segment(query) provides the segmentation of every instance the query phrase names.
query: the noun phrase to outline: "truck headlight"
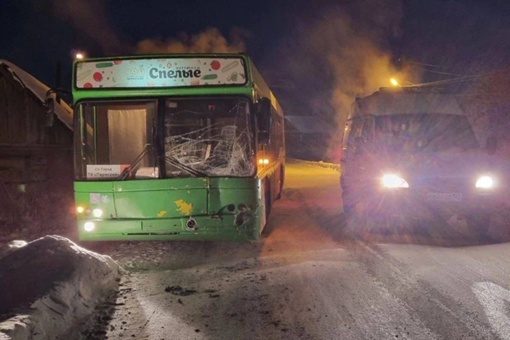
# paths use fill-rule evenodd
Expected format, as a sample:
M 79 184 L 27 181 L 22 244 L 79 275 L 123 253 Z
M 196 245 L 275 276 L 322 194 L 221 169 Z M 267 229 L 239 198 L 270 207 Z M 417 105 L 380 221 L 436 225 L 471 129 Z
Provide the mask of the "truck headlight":
M 407 181 L 403 178 L 398 175 L 394 174 L 385 174 L 382 179 L 382 186 L 386 188 L 409 188 L 409 185 Z
M 475 184 L 475 187 L 479 189 L 490 189 L 494 188 L 495 184 L 494 180 L 491 176 L 485 175 L 484 176 L 480 176 L 477 180 Z

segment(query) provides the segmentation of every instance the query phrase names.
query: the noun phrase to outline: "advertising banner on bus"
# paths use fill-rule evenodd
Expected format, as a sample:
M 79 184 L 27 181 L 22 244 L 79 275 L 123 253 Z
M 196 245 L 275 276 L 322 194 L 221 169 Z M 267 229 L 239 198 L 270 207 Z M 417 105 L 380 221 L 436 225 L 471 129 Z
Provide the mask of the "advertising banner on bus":
M 122 59 L 103 61 L 82 61 L 76 63 L 75 73 L 75 87 L 79 89 L 116 88 L 151 88 L 174 87 L 213 86 L 236 85 L 246 85 L 246 71 L 242 57 L 218 58 L 211 57 L 191 58 L 181 58 Z

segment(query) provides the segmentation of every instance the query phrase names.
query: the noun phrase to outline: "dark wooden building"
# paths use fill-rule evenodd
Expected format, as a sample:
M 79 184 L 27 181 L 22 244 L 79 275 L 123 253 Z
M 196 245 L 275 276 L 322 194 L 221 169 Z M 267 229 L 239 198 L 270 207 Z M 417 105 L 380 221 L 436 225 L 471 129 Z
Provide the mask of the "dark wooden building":
M 286 152 L 289 157 L 307 160 L 327 160 L 328 149 L 330 142 L 332 132 L 335 129 L 325 123 L 320 117 L 312 116 L 295 116 L 290 115 L 285 116 L 286 122 L 285 134 L 286 136 Z
M 52 125 L 48 127 L 47 110 L 45 102 L 49 87 L 15 65 L 5 60 L 0 60 L 0 233 L 10 229 L 25 228 L 27 224 L 43 220 L 42 212 L 48 215 L 57 211 L 56 206 L 60 205 L 59 209 L 69 209 L 61 204 L 72 199 L 72 109 L 63 101 L 55 104 L 55 117 Z

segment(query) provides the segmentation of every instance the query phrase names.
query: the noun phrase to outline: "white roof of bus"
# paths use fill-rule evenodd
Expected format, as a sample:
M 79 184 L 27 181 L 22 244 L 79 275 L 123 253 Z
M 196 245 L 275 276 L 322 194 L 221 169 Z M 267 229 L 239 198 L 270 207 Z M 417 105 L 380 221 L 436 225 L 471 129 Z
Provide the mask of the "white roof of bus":
M 414 114 L 425 113 L 446 114 L 465 115 L 465 113 L 460 107 L 454 95 L 434 93 L 412 92 L 405 90 L 383 90 L 366 97 L 357 100 L 352 114 L 353 116 L 362 115 L 381 115 L 404 114 Z

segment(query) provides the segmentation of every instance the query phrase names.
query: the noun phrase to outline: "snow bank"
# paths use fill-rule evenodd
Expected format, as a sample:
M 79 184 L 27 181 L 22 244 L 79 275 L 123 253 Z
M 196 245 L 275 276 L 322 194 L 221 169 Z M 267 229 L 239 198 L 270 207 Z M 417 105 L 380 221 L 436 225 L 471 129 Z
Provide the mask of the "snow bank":
M 35 339 L 80 338 L 80 333 L 87 324 L 97 305 L 117 292 L 121 274 L 121 268 L 112 258 L 92 252 L 80 247 L 68 239 L 60 236 L 45 236 L 7 254 L 0 258 L 0 340 L 9 339 Z
M 311 166 L 316 166 L 326 168 L 333 169 L 337 171 L 340 171 L 340 164 L 338 163 L 332 163 L 321 161 L 312 161 L 297 159 L 291 159 L 287 158 L 286 162 L 289 163 L 300 163 L 305 164 Z

